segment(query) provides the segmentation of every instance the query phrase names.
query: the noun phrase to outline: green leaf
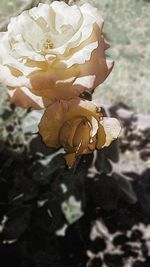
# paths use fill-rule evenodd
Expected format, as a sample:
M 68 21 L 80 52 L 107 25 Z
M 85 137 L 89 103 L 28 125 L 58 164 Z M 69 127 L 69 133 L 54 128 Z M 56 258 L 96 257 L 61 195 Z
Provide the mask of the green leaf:
M 31 205 L 29 206 L 20 206 L 13 209 L 5 215 L 7 215 L 7 220 L 4 227 L 3 232 L 3 234 L 6 240 L 13 240 L 17 239 L 24 233 L 28 226 L 30 221 L 30 218 L 32 210 L 32 206 Z
M 128 177 L 122 174 L 118 173 L 113 173 L 112 177 L 116 180 L 119 186 L 126 201 L 132 204 L 136 203 L 137 201 L 137 197 L 132 187 L 132 186 L 131 182 L 130 182 Z
M 111 160 L 113 162 L 117 163 L 119 160 L 119 147 L 118 140 L 114 140 L 109 147 L 106 147 L 101 150 L 105 155 L 105 156 Z
M 37 133 L 38 131 L 38 125 L 40 121 L 42 116 L 43 116 L 44 110 L 40 110 L 40 111 L 35 110 L 33 111 L 32 111 L 29 113 L 27 115 L 22 121 L 22 125 L 21 126 L 24 133 Z
M 107 173 L 111 173 L 112 169 L 112 168 L 111 164 L 108 159 L 103 152 L 104 151 L 98 151 L 97 155 L 97 159 L 95 163 L 95 167 L 97 168 L 100 173 L 104 173 L 102 172 L 109 174 Z
M 39 165 L 34 166 L 36 167 L 36 169 L 33 173 L 33 177 L 32 175 L 33 180 L 39 184 L 48 184 L 50 181 L 52 176 L 56 171 L 65 169 L 66 168 L 66 164 L 64 159 L 63 154 L 60 154 L 60 151 L 63 151 L 61 150 L 57 151 L 57 152 L 50 155 L 44 159 L 38 160 L 39 164 Z
M 76 199 L 73 195 L 71 196 L 61 204 L 61 208 L 64 215 L 68 223 L 71 224 L 79 220 L 84 214 L 82 210 L 82 202 L 80 200 L 76 200 Z

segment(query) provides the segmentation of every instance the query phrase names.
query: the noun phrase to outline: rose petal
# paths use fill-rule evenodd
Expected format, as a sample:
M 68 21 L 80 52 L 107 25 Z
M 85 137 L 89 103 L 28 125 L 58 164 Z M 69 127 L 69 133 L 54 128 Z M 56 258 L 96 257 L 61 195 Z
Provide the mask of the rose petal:
M 27 87 L 35 95 L 47 98 L 53 101 L 61 99 L 70 99 L 79 96 L 83 92 L 88 91 L 92 93 L 95 88 L 106 79 L 113 66 L 112 62 L 107 61 L 104 51 L 108 48 L 108 44 L 103 40 L 102 36 L 103 20 L 98 9 L 94 8 L 89 4 L 85 4 L 80 7 L 76 5 L 70 6 L 63 2 L 55 1 L 51 5 L 41 4 L 33 9 L 24 11 L 22 14 L 12 19 L 8 26 L 8 31 L 0 39 L 0 48 L 1 52 L 0 61 L 0 81 L 11 87 Z M 47 42 L 50 42 L 51 46 L 45 49 Z
M 89 44 L 81 49 L 81 50 L 74 54 L 67 60 L 61 61 L 61 63 L 65 65 L 65 67 L 69 68 L 76 64 L 83 64 L 87 61 L 89 61 L 91 57 L 91 53 L 98 47 L 98 42 L 94 42 L 94 43 Z
M 92 117 L 91 122 L 91 129 L 92 127 L 90 135 L 92 139 L 95 135 L 96 135 L 99 127 L 98 122 L 94 117 Z
M 66 154 L 64 157 L 68 166 L 68 167 L 72 167 L 73 166 L 75 162 L 77 157 L 76 153 L 72 153 L 70 154 Z
M 113 140 L 117 139 L 119 135 L 121 130 L 121 126 L 118 120 L 114 118 L 109 118 L 105 117 L 100 123 L 102 127 L 99 128 L 98 133 L 98 138 L 97 147 L 98 149 L 102 147 L 106 147 L 110 145 Z
M 28 88 L 24 87 L 20 88 L 17 88 L 13 90 L 8 90 L 8 93 L 11 99 L 11 103 L 21 107 L 26 108 L 41 109 L 47 107 L 47 106 L 52 103 L 47 99 L 44 99 L 38 96 L 33 95 L 29 90 Z
M 83 118 L 79 125 L 78 126 L 75 132 L 73 140 L 73 145 L 76 147 L 80 146 L 80 151 L 86 149 L 90 141 L 90 137 L 91 127 L 90 123 L 88 122 L 86 118 Z
M 104 147 L 104 145 L 106 142 L 106 134 L 103 126 L 100 124 L 99 127 L 97 134 L 97 140 L 96 145 L 97 149 L 99 149 L 103 147 Z
M 74 86 L 77 88 L 79 85 L 79 90 L 77 91 L 80 91 L 80 87 L 82 88 L 86 88 L 87 90 L 93 88 L 93 87 L 96 77 L 95 75 L 87 75 L 89 76 L 85 76 L 77 78 L 74 82 L 73 85 Z
M 75 5 L 71 6 L 67 5 L 65 2 L 53 1 L 51 5 L 51 6 L 55 13 L 55 24 L 56 30 L 60 33 L 62 33 L 62 26 L 65 25 L 71 25 L 74 31 L 78 31 L 76 30 L 80 27 L 82 16 L 81 12 L 79 7 Z
M 69 147 L 73 147 L 73 139 L 76 131 L 82 120 L 82 117 L 77 117 L 77 118 L 65 122 L 60 130 L 59 140 L 61 144 L 62 145 L 67 148 L 67 146 Z
M 52 68 L 47 71 L 44 71 L 38 72 L 34 74 L 30 77 L 30 81 L 32 86 L 30 90 L 35 94 L 41 96 L 42 94 L 42 96 L 54 101 L 61 99 L 70 99 L 75 96 L 78 96 L 80 93 L 72 88 L 71 87 L 76 78 L 74 77 L 78 77 L 79 72 L 77 68 L 73 73 L 72 69 L 66 70 L 64 70 Z
M 92 102 L 76 98 L 69 101 L 58 101 L 48 107 L 45 112 L 39 125 L 39 130 L 44 142 L 50 147 L 60 147 L 61 145 L 59 139 L 60 130 L 61 130 L 63 124 L 67 121 L 75 119 L 80 116 L 83 117 L 87 118 L 87 119 L 90 123 L 93 117 L 99 120 L 99 113 L 97 113 L 97 108 Z
M 111 71 L 113 67 L 113 61 L 107 61 L 105 54 L 104 41 L 105 40 L 101 37 L 97 48 L 92 52 L 90 60 L 85 63 L 86 64 L 80 65 L 80 75 L 81 77 L 87 75 L 95 75 L 96 78 L 93 87 L 91 88 L 91 92 L 94 89 L 105 80 Z
M 83 4 L 80 8 L 81 10 L 81 11 L 84 15 L 86 17 L 93 22 L 94 19 L 95 21 L 101 29 L 102 29 L 104 21 L 101 15 L 99 10 L 88 3 Z
M 16 38 L 23 38 L 23 39 L 28 46 L 28 50 L 36 50 L 37 46 L 40 45 L 44 38 L 44 33 L 37 23 L 32 18 L 28 10 L 26 10 L 19 15 L 19 16 L 11 18 L 10 22 L 8 25 L 8 32 L 10 36 L 12 36 L 13 39 L 17 41 Z
M 24 76 L 16 77 L 15 76 L 11 74 L 11 72 L 9 68 L 5 66 L 1 66 L 0 64 L 0 83 L 3 83 L 7 85 L 7 86 L 16 87 L 14 88 L 19 87 L 20 87 L 24 86 L 30 88 L 30 80 Z

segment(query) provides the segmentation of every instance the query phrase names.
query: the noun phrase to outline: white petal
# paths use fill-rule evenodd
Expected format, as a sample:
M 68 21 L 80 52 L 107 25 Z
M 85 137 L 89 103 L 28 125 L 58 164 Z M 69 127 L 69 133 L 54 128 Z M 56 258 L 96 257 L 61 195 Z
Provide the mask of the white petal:
M 45 57 L 44 59 L 44 56 L 43 56 L 35 51 L 28 48 L 27 47 L 25 43 L 21 41 L 21 42 L 16 43 L 13 45 L 13 49 L 14 49 L 17 55 L 17 57 L 27 57 L 33 60 L 38 61 L 44 61 Z
M 44 31 L 49 31 L 51 26 L 51 9 L 50 5 L 46 4 L 43 4 L 41 3 L 37 6 L 39 7 L 35 7 L 29 10 L 29 13 L 30 15 L 37 23 L 42 29 Z
M 30 88 L 31 86 L 29 79 L 24 76 L 16 77 L 13 76 L 8 68 L 9 67 L 4 66 L 0 66 L 0 82 L 6 84 L 7 86 L 14 87 L 19 87 L 24 86 Z
M 73 48 L 80 45 L 81 44 L 90 37 L 92 33 L 94 28 L 94 25 L 96 22 L 100 29 L 100 32 L 102 29 L 104 20 L 103 19 L 100 13 L 97 8 L 92 7 L 90 4 L 84 4 L 84 5 L 80 7 L 80 8 L 82 15 L 82 23 L 71 39 L 62 46 L 59 47 L 53 50 L 55 51 L 53 52 L 63 54 L 65 50 L 70 50 L 68 49 Z M 76 46 L 76 42 L 78 39 L 78 43 Z
M 98 47 L 98 43 L 96 40 L 96 42 L 89 44 L 88 45 L 84 47 L 76 53 L 72 55 L 73 56 L 68 59 L 69 60 L 64 60 L 60 61 L 60 66 L 62 62 L 62 68 L 64 64 L 65 68 L 69 68 L 75 64 L 84 64 L 85 62 L 90 60 L 92 52 Z
M 113 140 L 117 139 L 119 135 L 121 130 L 121 126 L 119 121 L 115 118 L 109 118 L 105 117 L 104 116 L 103 121 L 100 122 L 104 128 L 104 129 L 106 136 L 106 141 L 104 145 L 102 146 L 105 147 L 106 147 L 110 145 Z
M 62 80 L 58 80 L 56 81 L 56 85 L 65 84 L 66 85 L 68 83 L 73 83 L 75 81 L 76 77 L 70 77 L 70 78 Z
M 100 29 L 103 25 L 104 20 L 103 19 L 101 15 L 99 10 L 88 3 L 83 4 L 80 8 L 81 10 L 81 11 L 84 15 L 84 16 L 88 18 L 89 22 L 89 24 L 93 21 L 97 23 L 99 25 Z
M 94 29 L 94 23 L 96 22 L 94 18 L 91 18 L 91 22 L 88 17 L 88 16 L 84 15 L 82 19 L 82 24 L 79 28 L 72 36 L 69 40 L 66 40 L 66 42 L 62 45 L 53 49 L 52 48 L 52 53 L 59 54 L 64 54 L 64 53 L 66 50 L 68 54 L 70 52 L 68 51 L 72 48 L 79 46 L 86 40 L 90 37 Z M 65 38 L 63 39 L 65 40 Z
M 20 35 L 23 37 L 24 41 L 28 43 L 31 47 L 32 50 L 36 49 L 37 47 L 41 45 L 41 44 L 44 39 L 44 34 L 42 30 L 34 20 L 30 17 L 29 12 L 30 11 L 24 11 L 19 16 L 12 18 L 8 26 L 8 31 L 9 35 L 13 37 L 15 40 L 15 36 Z
M 87 75 L 89 76 L 85 76 L 77 78 L 73 84 L 73 85 L 77 85 L 85 87 L 88 89 L 94 88 L 93 87 L 95 79 L 96 76 L 94 75 Z
M 76 5 L 70 6 L 65 3 L 65 2 L 54 1 L 51 5 L 52 9 L 54 10 L 56 14 L 55 23 L 56 30 L 60 33 L 62 33 L 62 26 L 65 25 L 70 25 L 74 31 L 77 31 L 81 24 L 81 20 L 82 16 L 80 10 L 80 8 Z
M 6 34 L 6 32 L 0 32 L 0 41 L 1 43 L 2 39 Z
M 99 125 L 98 127 L 98 122 L 93 116 L 91 120 L 92 128 L 91 137 L 94 137 L 97 133 L 97 132 Z

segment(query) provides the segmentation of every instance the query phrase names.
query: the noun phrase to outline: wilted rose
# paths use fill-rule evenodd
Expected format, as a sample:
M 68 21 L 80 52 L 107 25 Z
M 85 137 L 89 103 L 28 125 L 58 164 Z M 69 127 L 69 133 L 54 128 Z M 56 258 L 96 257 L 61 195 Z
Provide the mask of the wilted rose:
M 96 105 L 91 102 L 86 100 L 81 100 L 80 98 L 76 98 L 68 101 L 62 100 L 56 102 L 48 107 L 45 112 L 43 116 L 39 125 L 39 131 L 41 135 L 43 140 L 48 147 L 60 148 L 59 147 L 63 146 L 68 155 L 65 156 L 68 166 L 72 166 L 79 155 L 92 153 L 95 149 L 99 149 L 104 147 L 109 146 L 112 141 L 117 138 L 120 132 L 121 128 L 118 120 L 114 118 L 108 118 L 103 116 L 100 109 Z
M 75 5 L 70 6 L 63 2 L 54 1 L 50 5 L 46 4 L 40 4 L 36 7 L 25 11 L 20 15 L 11 19 L 7 32 L 0 34 L 0 81 L 7 85 L 12 92 L 10 94 L 14 97 L 12 101 L 15 102 L 14 98 L 18 100 L 19 94 L 25 97 L 26 106 L 31 106 L 38 101 L 43 101 L 43 97 L 50 100 L 66 99 L 70 99 L 77 96 L 86 91 L 92 92 L 96 86 L 103 82 L 110 72 L 114 63 L 110 61 L 106 60 L 105 51 L 108 47 L 102 36 L 103 20 L 98 10 L 89 4 L 85 4 L 80 7 Z M 34 99 L 34 95 L 42 97 Z M 21 103 L 24 105 L 22 98 Z M 27 104 L 27 97 L 29 101 Z

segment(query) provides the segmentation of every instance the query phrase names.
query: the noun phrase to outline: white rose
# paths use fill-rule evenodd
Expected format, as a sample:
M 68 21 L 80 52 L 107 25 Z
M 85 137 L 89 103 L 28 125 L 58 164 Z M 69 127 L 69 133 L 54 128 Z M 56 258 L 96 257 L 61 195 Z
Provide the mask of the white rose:
M 38 106 L 42 108 L 45 97 L 51 101 L 62 99 L 70 99 L 86 91 L 92 92 L 99 84 L 103 82 L 110 72 L 113 66 L 113 62 L 108 61 L 105 55 L 105 51 L 108 47 L 102 36 L 103 20 L 97 9 L 93 7 L 89 4 L 85 4 L 80 7 L 75 5 L 69 6 L 63 2 L 54 1 L 51 5 L 44 4 L 40 4 L 36 7 L 29 10 L 25 11 L 20 15 L 11 19 L 7 32 L 0 34 L 0 82 L 6 84 L 12 92 L 10 93 L 15 104 L 15 99 L 19 99 L 19 94 L 24 95 L 26 102 L 26 106 L 34 106 L 38 101 Z M 36 94 L 35 101 L 33 100 Z

